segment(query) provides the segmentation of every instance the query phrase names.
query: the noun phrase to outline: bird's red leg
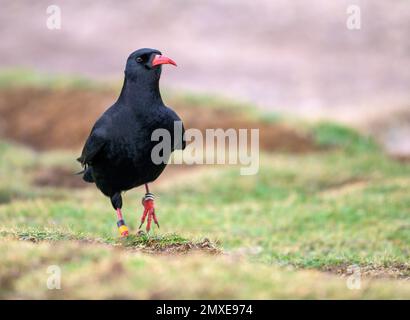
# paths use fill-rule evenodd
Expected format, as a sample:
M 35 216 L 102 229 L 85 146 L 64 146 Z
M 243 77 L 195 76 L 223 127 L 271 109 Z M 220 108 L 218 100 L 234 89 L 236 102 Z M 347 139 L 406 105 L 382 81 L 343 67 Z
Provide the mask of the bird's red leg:
M 153 194 L 149 192 L 149 189 L 147 184 L 145 184 L 146 192 L 146 193 L 142 200 L 142 203 L 144 207 L 144 211 L 142 216 L 141 219 L 141 223 L 139 228 L 141 228 L 144 223 L 146 218 L 147 218 L 147 220 L 146 231 L 149 232 L 151 227 L 152 220 L 154 220 L 154 222 L 158 227 L 159 229 L 159 225 L 158 220 L 155 213 L 154 200 L 154 196 Z
M 141 228 L 144 223 L 148 213 L 148 211 L 144 206 L 144 211 L 141 217 L 141 223 L 139 227 L 139 229 Z M 144 199 L 142 200 L 144 201 Z M 144 204 L 144 202 L 142 203 Z
M 159 229 L 159 225 L 155 212 L 155 207 L 152 212 L 152 215 L 154 222 L 157 226 Z
M 128 228 L 126 225 L 122 215 L 121 210 L 120 208 L 117 208 L 117 225 L 119 232 L 122 238 L 123 237 L 127 237 L 129 234 Z

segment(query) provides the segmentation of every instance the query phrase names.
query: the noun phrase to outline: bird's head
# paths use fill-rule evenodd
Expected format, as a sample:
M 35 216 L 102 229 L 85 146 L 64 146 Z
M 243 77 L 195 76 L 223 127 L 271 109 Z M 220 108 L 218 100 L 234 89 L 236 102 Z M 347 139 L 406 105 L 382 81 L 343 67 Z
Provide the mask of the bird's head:
M 146 83 L 154 82 L 159 80 L 161 73 L 161 66 L 164 64 L 171 64 L 176 66 L 176 63 L 171 59 L 163 55 L 160 51 L 154 49 L 146 48 L 135 51 L 128 57 L 125 70 L 125 74 L 126 78 L 133 81 L 138 80 L 144 81 Z

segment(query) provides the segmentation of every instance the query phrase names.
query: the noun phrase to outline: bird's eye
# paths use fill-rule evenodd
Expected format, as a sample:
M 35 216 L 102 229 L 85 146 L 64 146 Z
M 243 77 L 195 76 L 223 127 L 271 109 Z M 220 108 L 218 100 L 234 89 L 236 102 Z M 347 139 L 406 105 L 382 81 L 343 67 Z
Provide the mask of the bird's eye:
M 139 64 L 140 63 L 144 60 L 140 57 L 137 57 L 136 60 Z

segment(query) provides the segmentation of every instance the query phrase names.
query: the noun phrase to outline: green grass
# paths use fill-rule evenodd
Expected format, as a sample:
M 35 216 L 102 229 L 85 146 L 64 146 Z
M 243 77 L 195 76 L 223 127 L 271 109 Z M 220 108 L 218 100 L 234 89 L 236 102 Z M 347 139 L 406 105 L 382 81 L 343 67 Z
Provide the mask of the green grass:
M 132 236 L 124 241 L 117 238 L 114 213 L 107 199 L 93 188 L 83 190 L 43 189 L 31 187 L 30 178 L 37 168 L 62 163 L 67 166 L 69 154 L 58 156 L 47 153 L 35 153 L 24 148 L 2 143 L 0 147 L 2 167 L 14 170 L 1 170 L 3 189 L 10 183 L 19 195 L 0 205 L 0 260 L 4 266 L 18 259 L 17 269 L 25 270 L 2 291 L 3 297 L 92 298 L 103 297 L 218 298 L 409 298 L 410 283 L 393 279 L 410 277 L 409 255 L 410 231 L 410 166 L 393 161 L 372 147 L 363 147 L 364 142 L 347 131 L 336 129 L 340 147 L 303 155 L 281 154 L 262 154 L 260 173 L 254 176 L 239 176 L 239 168 L 219 167 L 205 169 L 203 173 L 171 187 L 165 185 L 151 186 L 157 195 L 157 204 L 161 227 L 148 236 Z M 144 254 L 140 251 L 146 247 L 164 248 L 198 242 L 207 237 L 226 253 L 210 257 L 207 253 L 182 256 L 178 253 L 168 255 Z M 363 279 L 363 288 L 358 291 L 347 289 L 345 279 L 324 270 L 344 270 L 354 263 L 384 279 L 373 279 L 371 274 Z M 125 193 L 124 215 L 133 234 L 137 231 L 141 211 L 140 198 L 144 190 L 138 189 Z M 46 277 L 45 269 L 48 264 L 61 264 L 67 273 L 63 279 L 66 289 L 61 291 L 51 291 L 36 285 Z M 118 289 L 108 270 L 118 267 L 121 271 Z M 42 262 L 35 268 L 29 268 L 33 257 Z M 85 274 L 95 269 L 96 274 L 87 279 Z M 79 285 L 82 280 L 89 285 L 88 290 Z M 8 251 L 9 245 L 15 248 L 13 252 Z
M 107 84 L 99 83 L 83 77 L 76 75 L 71 76 L 58 74 L 52 75 L 45 73 L 36 72 L 30 69 L 20 68 L 9 68 L 0 70 L 0 88 L 4 89 L 16 87 L 37 87 L 55 89 L 68 88 L 66 87 L 81 89 L 97 89 L 108 85 Z
M 120 241 L 125 247 L 148 246 L 153 243 L 154 243 L 160 247 L 165 247 L 175 245 L 185 244 L 189 242 L 189 240 L 180 236 L 181 235 L 175 234 L 155 235 L 153 236 L 145 233 L 140 236 L 135 235 L 131 235 L 125 239 Z
M 74 173 L 80 169 L 75 161 L 78 152 L 36 152 L 24 147 L 0 141 L 0 298 L 252 298 L 410 298 L 410 257 L 410 165 L 390 160 L 372 140 L 351 129 L 332 123 L 300 124 L 322 148 L 316 152 L 295 155 L 287 153 L 261 154 L 259 174 L 252 176 L 240 176 L 238 167 L 210 167 L 180 171 L 164 184 L 153 183 L 151 187 L 156 196 L 156 203 L 161 229 L 154 227 L 151 234 L 136 235 L 142 210 L 140 200 L 144 190 L 140 188 L 125 193 L 123 214 L 132 234 L 127 240 L 118 239 L 115 214 L 108 200 L 96 188 L 70 189 L 33 186 L 33 180 L 38 170 L 60 166 Z M 252 112 L 250 105 L 227 102 L 223 99 L 207 96 L 180 95 L 171 92 L 168 97 L 193 107 L 205 109 L 215 107 L 242 112 L 259 121 L 285 121 L 281 117 Z M 90 87 L 85 82 L 64 78 L 52 82 L 48 76 L 34 75 L 30 72 L 14 70 L 0 75 L 0 87 L 28 85 L 56 88 L 68 86 Z M 51 264 L 62 268 L 62 290 L 48 290 L 45 285 L 48 275 L 46 271 Z M 348 290 L 346 268 L 351 265 L 359 265 L 362 271 L 362 286 L 360 290 Z
M 380 151 L 379 147 L 370 137 L 366 137 L 360 134 L 356 131 L 350 128 L 340 125 L 332 123 L 324 122 L 316 124 L 313 128 L 313 135 L 318 144 L 327 147 L 335 147 L 342 148 L 348 152 L 371 152 Z
M 348 290 L 344 281 L 333 276 L 314 271 L 299 271 L 229 258 L 217 258 L 207 255 L 190 255 L 174 257 L 145 255 L 115 248 L 92 244 L 80 244 L 72 242 L 59 242 L 58 244 L 21 242 L 10 240 L 6 242 L 0 242 L 0 250 L 2 257 L 2 267 L 0 271 L 0 298 L 18 298 L 51 299 L 76 298 L 80 299 L 99 298 L 119 299 L 123 298 L 152 299 L 178 299 L 201 297 L 213 298 L 228 297 L 261 299 L 268 297 L 285 298 L 338 298 L 342 296 L 348 298 L 378 298 L 382 297 L 401 298 L 410 295 L 409 287 L 399 283 L 385 280 L 363 281 L 361 290 Z M 61 290 L 48 290 L 46 286 L 48 275 L 46 271 L 50 265 L 61 267 Z

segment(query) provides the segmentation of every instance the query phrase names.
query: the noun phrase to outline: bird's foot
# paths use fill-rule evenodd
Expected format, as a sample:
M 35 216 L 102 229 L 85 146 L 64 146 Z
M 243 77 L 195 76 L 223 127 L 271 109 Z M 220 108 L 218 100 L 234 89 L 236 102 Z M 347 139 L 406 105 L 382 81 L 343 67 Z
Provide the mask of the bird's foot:
M 140 228 L 141 228 L 147 218 L 147 220 L 146 231 L 149 232 L 151 227 L 152 219 L 159 229 L 159 225 L 158 220 L 155 213 L 154 200 L 155 196 L 151 193 L 147 192 L 143 198 L 142 203 L 144 207 L 144 211 L 141 218 L 141 223 L 139 227 Z
M 117 221 L 117 226 L 121 237 L 124 238 L 128 236 L 129 235 L 129 231 L 127 225 L 125 225 L 125 223 L 123 219 Z
M 117 226 L 121 237 L 123 238 L 128 236 L 129 234 L 128 228 L 124 221 L 122 213 L 120 208 L 117 208 Z

